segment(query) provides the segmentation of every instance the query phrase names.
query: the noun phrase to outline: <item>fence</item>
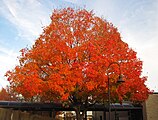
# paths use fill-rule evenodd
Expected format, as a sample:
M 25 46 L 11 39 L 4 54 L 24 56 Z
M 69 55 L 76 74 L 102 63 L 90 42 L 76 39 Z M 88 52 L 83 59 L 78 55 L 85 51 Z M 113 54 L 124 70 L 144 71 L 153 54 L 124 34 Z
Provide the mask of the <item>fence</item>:
M 17 110 L 6 109 L 0 108 L 0 120 L 52 120 L 52 118 L 45 116 L 44 117 L 39 115 L 31 114 L 26 112 L 22 112 Z

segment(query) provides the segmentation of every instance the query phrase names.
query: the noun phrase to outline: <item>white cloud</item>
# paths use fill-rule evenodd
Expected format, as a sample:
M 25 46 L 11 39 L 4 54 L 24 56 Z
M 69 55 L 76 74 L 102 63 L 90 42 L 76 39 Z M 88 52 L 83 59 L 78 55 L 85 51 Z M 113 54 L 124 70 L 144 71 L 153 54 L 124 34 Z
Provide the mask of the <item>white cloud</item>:
M 5 87 L 8 83 L 6 80 L 6 78 L 4 78 L 5 73 L 9 70 L 13 68 L 16 64 L 18 64 L 16 59 L 15 59 L 19 54 L 15 52 L 12 50 L 6 49 L 8 48 L 2 48 L 4 47 L 0 46 L 0 87 Z
M 138 56 L 143 62 L 143 75 L 149 76 L 148 77 L 147 85 L 153 90 L 158 91 L 158 73 L 157 75 L 158 68 L 154 66 L 158 66 L 158 46 L 158 33 L 157 35 L 158 27 L 158 16 L 156 15 L 158 11 L 154 4 L 156 2 L 150 3 L 145 3 L 144 1 L 144 4 L 139 4 L 139 5 L 138 9 L 137 6 L 134 11 L 128 11 L 124 17 L 125 18 L 119 26 L 120 26 L 123 38 L 127 43 L 137 51 L 138 55 Z M 131 12 L 131 17 L 130 15 Z
M 1 14 L 14 25 L 17 29 L 19 33 L 19 37 L 24 38 L 26 39 L 24 40 L 28 40 L 32 43 L 35 38 L 37 38 L 42 31 L 42 27 L 49 24 L 49 14 L 51 11 L 51 9 L 50 8 L 43 5 L 40 1 L 36 0 L 25 0 L 21 1 L 17 0 L 3 0 L 3 5 L 1 6 L 1 10 L 2 10 Z M 52 7 L 56 5 L 52 4 L 51 4 Z
M 64 0 L 64 1 L 72 3 L 77 3 L 78 0 Z
M 147 75 L 148 76 L 148 80 L 147 84 L 150 88 L 155 90 L 158 91 L 158 73 L 157 75 L 158 68 L 155 66 L 158 66 L 158 46 L 158 33 L 157 35 L 158 27 L 158 14 L 157 16 L 158 10 L 158 1 L 145 0 L 141 1 L 134 0 L 130 1 L 122 0 L 123 1 L 112 0 L 114 1 L 106 0 L 98 0 L 100 1 L 91 0 L 87 5 L 88 8 L 93 9 L 98 15 L 102 16 L 115 25 L 118 29 L 119 30 L 124 41 L 128 43 L 130 47 L 131 47 L 138 53 L 138 57 L 144 62 L 143 67 L 143 75 Z
M 18 31 L 17 37 L 14 39 L 22 40 L 26 40 L 30 42 L 31 45 L 34 41 L 42 31 L 42 27 L 49 24 L 49 17 L 51 10 L 48 5 L 47 7 L 45 6 L 37 0 L 25 0 L 21 1 L 17 0 L 3 0 L 1 1 L 0 10 L 0 15 L 9 21 Z M 18 52 L 10 49 L 10 48 L 4 48 L 4 43 L 2 40 L 0 43 L 0 67 L 0 87 L 5 87 L 6 84 L 8 84 L 4 75 L 6 72 L 7 71 L 12 69 L 17 64 L 18 64 L 17 56 L 20 54 L 15 52 Z M 53 7 L 54 5 L 55 4 L 49 3 L 49 5 Z M 16 48 L 16 46 L 12 47 L 12 48 Z M 17 45 L 18 47 L 18 42 Z
M 148 79 L 147 84 L 150 88 L 156 90 L 154 91 L 158 91 L 158 75 L 157 73 L 158 69 L 157 65 L 158 67 L 158 52 L 157 54 L 158 48 L 157 49 L 158 44 L 156 43 L 150 43 L 143 48 L 139 49 L 139 55 L 140 57 L 143 61 L 144 62 L 143 67 L 143 75 L 149 76 L 148 77 Z

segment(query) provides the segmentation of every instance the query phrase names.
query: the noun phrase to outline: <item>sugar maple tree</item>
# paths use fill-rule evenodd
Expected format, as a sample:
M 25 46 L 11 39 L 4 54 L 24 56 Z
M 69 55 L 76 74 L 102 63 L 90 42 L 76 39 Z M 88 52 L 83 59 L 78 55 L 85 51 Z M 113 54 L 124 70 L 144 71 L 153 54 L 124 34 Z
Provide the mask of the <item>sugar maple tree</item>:
M 31 49 L 25 48 L 21 50 L 21 55 L 19 59 L 20 65 L 16 66 L 12 71 L 8 71 L 6 74 L 10 83 L 11 90 L 19 94 L 21 94 L 28 100 L 37 99 L 41 101 L 50 101 L 66 103 L 66 104 L 70 103 L 74 105 L 76 110 L 78 120 L 81 119 L 80 110 L 82 104 L 86 108 L 98 102 L 106 102 L 108 99 L 108 79 L 107 72 L 110 79 L 111 101 L 116 102 L 126 100 L 137 102 L 141 102 L 147 99 L 149 91 L 144 82 L 146 81 L 146 77 L 141 77 L 142 67 L 142 62 L 137 57 L 135 51 L 128 47 L 128 44 L 121 40 L 120 34 L 112 24 L 99 17 L 95 16 L 93 12 L 82 9 L 75 10 L 71 8 L 54 10 L 51 18 L 51 22 L 49 26 L 45 27 L 43 32 L 35 42 Z M 115 82 L 121 73 L 125 82 L 119 85 Z M 108 67 L 110 64 L 117 62 L 119 65 L 114 64 Z

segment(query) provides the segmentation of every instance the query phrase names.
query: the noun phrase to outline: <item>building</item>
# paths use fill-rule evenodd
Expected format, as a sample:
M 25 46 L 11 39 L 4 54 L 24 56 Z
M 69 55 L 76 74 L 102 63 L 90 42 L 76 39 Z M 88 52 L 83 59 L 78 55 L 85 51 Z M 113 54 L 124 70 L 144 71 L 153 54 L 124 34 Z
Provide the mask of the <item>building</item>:
M 144 104 L 144 120 L 158 120 L 158 92 L 154 92 L 154 93 L 149 95 L 149 97 Z
M 148 99 L 141 105 L 136 106 L 129 102 L 128 102 L 121 104 L 117 103 L 113 104 L 111 104 L 111 120 L 158 120 L 158 93 L 152 93 L 154 94 L 150 94 Z M 59 115 L 59 120 L 61 119 L 66 120 L 75 120 L 75 113 L 70 111 L 74 111 L 73 106 L 68 107 L 70 108 L 65 108 L 61 105 L 63 104 L 45 103 L 34 103 L 20 102 L 0 101 L 0 108 L 2 108 L 14 110 L 26 111 L 30 112 L 32 111 L 35 113 L 40 113 L 42 116 L 44 112 L 45 113 L 49 114 L 46 116 L 54 117 L 55 113 L 59 111 L 65 112 L 60 117 Z M 106 105 L 98 104 L 94 104 L 96 105 L 92 106 L 88 109 L 87 116 L 88 119 L 86 120 L 108 120 L 108 106 Z M 68 111 L 66 112 L 63 111 Z

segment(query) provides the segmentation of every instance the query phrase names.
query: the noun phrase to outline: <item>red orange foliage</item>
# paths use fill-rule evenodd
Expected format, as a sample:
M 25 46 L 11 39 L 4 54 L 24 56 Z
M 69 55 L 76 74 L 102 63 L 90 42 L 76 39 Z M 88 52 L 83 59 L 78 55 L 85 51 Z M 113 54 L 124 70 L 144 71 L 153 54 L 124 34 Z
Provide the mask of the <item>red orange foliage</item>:
M 12 94 L 7 91 L 6 89 L 2 88 L 0 91 L 0 101 L 15 101 L 16 99 L 15 95 Z
M 40 101 L 58 101 L 63 102 L 68 101 L 72 103 L 87 103 L 102 102 L 108 99 L 107 89 L 108 85 L 108 81 L 107 72 L 109 72 L 109 75 L 111 87 L 111 97 L 113 102 L 125 100 L 137 101 L 141 102 L 147 99 L 149 91 L 144 82 L 146 81 L 146 77 L 141 77 L 142 67 L 142 62 L 138 59 L 134 50 L 128 47 L 128 44 L 121 40 L 120 34 L 114 26 L 110 23 L 105 20 L 94 15 L 95 14 L 84 9 L 80 10 L 75 10 L 71 8 L 65 8 L 67 9 L 54 10 L 51 17 L 51 21 L 50 25 L 45 28 L 43 32 L 40 36 L 35 42 L 31 49 L 26 48 L 21 50 L 21 56 L 19 59 L 20 65 L 16 66 L 12 71 L 8 71 L 6 74 L 10 83 L 10 89 L 22 95 L 29 100 L 33 98 L 40 98 Z M 109 64 L 115 62 L 119 63 L 122 75 L 125 83 L 118 85 L 116 82 L 118 77 L 120 73 L 118 66 L 113 64 L 110 68 L 108 68 Z

